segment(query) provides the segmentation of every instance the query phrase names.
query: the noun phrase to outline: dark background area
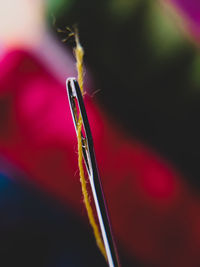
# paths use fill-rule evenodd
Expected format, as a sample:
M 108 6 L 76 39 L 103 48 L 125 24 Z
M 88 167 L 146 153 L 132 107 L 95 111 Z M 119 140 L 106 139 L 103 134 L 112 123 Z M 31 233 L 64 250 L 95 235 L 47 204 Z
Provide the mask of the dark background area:
M 199 150 L 199 140 L 200 132 L 198 119 L 200 112 L 200 97 L 199 93 L 200 85 L 197 73 L 199 65 L 199 53 L 197 47 L 187 38 L 183 34 L 175 22 L 166 11 L 164 11 L 157 1 L 135 1 L 135 5 L 129 1 L 93 1 L 89 0 L 81 1 L 72 1 L 69 9 L 56 15 L 57 25 L 62 27 L 77 24 L 79 30 L 81 42 L 85 50 L 85 62 L 91 72 L 94 82 L 94 90 L 101 89 L 95 96 L 110 115 L 111 120 L 117 121 L 128 133 L 152 148 L 181 171 L 187 181 L 195 188 L 200 187 Z M 70 48 L 74 45 L 72 40 L 65 45 Z M 61 38 L 54 28 L 56 34 Z M 126 6 L 125 2 L 130 4 Z

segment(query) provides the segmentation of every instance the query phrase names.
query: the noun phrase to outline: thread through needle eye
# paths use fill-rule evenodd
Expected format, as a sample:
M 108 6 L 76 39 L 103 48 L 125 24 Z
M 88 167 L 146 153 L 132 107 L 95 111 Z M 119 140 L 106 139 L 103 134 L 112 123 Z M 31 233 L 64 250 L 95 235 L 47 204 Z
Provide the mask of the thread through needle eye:
M 78 119 L 80 115 L 82 117 L 83 125 L 83 130 L 81 131 L 82 143 L 82 150 L 83 156 L 91 187 L 98 218 L 103 240 L 107 256 L 108 263 L 110 267 L 118 267 L 120 266 L 117 252 L 113 237 L 109 218 L 106 204 L 103 192 L 100 178 L 95 156 L 94 148 L 93 143 L 92 136 L 83 99 L 79 85 L 75 78 L 68 78 L 66 81 L 66 85 L 68 97 L 72 115 L 73 120 L 76 132 L 78 135 Z

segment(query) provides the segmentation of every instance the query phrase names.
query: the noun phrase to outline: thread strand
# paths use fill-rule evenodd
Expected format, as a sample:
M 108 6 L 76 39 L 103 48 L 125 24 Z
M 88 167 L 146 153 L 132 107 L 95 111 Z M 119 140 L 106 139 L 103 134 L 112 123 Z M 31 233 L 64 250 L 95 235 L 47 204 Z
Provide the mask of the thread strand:
M 99 228 L 95 220 L 94 214 L 91 206 L 90 201 L 89 195 L 87 189 L 86 179 L 84 173 L 83 163 L 82 146 L 82 139 L 81 132 L 83 123 L 81 115 L 80 115 L 78 119 L 77 135 L 78 147 L 78 162 L 82 192 L 87 213 L 90 224 L 93 230 L 97 245 L 105 259 L 107 260 L 106 252 L 105 249 L 101 234 L 100 233 Z M 84 96 L 83 79 L 84 74 L 83 71 L 83 63 L 84 51 L 80 43 L 78 35 L 78 33 L 76 30 L 75 35 L 76 47 L 75 49 L 76 65 L 78 76 L 78 81 L 81 91 L 81 92 Z

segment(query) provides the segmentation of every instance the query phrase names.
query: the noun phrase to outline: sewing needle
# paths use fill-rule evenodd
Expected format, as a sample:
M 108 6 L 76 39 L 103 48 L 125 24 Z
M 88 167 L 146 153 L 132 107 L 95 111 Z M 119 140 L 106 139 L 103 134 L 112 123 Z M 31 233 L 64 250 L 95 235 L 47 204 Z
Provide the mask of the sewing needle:
M 83 125 L 83 129 L 81 133 L 82 139 L 82 151 L 84 160 L 88 174 L 94 200 L 99 222 L 100 227 L 105 248 L 107 256 L 109 267 L 118 267 L 120 266 L 117 252 L 112 233 L 111 226 L 109 218 L 106 204 L 103 192 L 100 178 L 96 161 L 95 153 L 94 149 L 92 136 L 82 95 L 78 82 L 75 78 L 68 78 L 66 81 L 67 92 L 76 133 L 77 135 L 78 127 L 78 118 L 80 114 L 82 117 Z

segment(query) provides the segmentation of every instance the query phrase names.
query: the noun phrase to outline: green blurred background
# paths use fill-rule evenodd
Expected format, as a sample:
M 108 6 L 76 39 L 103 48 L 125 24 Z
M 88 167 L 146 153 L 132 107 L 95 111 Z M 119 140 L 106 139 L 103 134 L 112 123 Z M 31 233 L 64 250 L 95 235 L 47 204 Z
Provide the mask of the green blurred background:
M 156 0 L 83 0 L 56 0 L 50 0 L 47 14 L 49 26 L 59 40 L 63 38 L 62 34 L 57 33 L 56 28 L 53 24 L 52 13 L 55 17 L 57 27 L 62 28 L 66 26 L 72 27 L 74 24 L 78 25 L 81 42 L 85 50 L 85 63 L 91 74 L 94 81 L 93 90 L 101 89 L 95 96 L 104 110 L 109 114 L 110 120 L 115 121 L 123 127 L 129 135 L 133 136 L 153 149 L 171 163 L 184 174 L 186 180 L 194 187 L 200 186 L 199 155 L 199 141 L 200 131 L 198 122 L 200 111 L 200 55 L 198 47 L 179 26 L 177 20 L 184 26 L 184 21 L 180 16 L 175 8 L 170 7 L 171 12 Z M 72 51 L 73 40 L 69 40 L 64 46 Z

